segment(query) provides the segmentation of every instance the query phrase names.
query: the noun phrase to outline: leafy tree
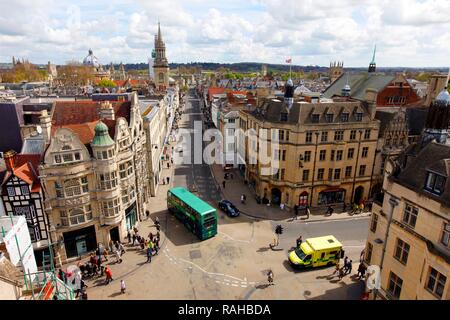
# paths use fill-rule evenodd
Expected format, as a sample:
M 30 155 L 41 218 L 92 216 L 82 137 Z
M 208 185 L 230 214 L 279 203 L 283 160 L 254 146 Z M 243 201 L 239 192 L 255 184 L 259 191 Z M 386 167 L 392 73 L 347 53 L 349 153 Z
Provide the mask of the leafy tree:
M 23 62 L 25 63 L 20 63 L 15 65 L 12 70 L 6 72 L 2 74 L 2 81 L 10 83 L 17 83 L 25 81 L 29 82 L 36 81 L 45 81 L 47 78 L 47 72 L 44 70 L 38 70 L 35 66 L 27 62 Z
M 102 87 L 106 87 L 110 88 L 118 86 L 112 81 L 112 80 L 104 78 L 105 79 L 100 80 L 97 84 L 97 86 Z
M 58 81 L 64 86 L 82 86 L 87 85 L 94 80 L 93 70 L 90 67 L 81 65 L 77 62 L 70 62 L 64 66 L 58 67 Z

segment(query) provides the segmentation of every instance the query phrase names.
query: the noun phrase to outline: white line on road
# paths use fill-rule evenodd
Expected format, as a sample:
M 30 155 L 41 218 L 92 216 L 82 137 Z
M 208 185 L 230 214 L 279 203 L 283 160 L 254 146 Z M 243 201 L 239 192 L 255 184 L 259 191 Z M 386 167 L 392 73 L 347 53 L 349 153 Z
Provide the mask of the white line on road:
M 245 240 L 234 239 L 234 238 L 227 234 L 223 232 L 217 232 L 220 234 L 224 235 L 224 237 L 228 238 L 234 241 L 248 243 L 252 242 L 251 241 Z

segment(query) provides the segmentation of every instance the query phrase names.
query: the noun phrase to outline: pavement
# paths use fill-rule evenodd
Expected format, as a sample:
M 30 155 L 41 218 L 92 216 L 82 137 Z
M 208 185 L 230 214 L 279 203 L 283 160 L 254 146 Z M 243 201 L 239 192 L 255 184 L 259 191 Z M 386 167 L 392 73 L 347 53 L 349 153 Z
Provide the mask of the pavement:
M 198 299 L 213 300 L 234 299 L 249 300 L 260 299 L 281 299 L 296 300 L 319 299 L 359 299 L 363 291 L 364 284 L 355 277 L 361 251 L 367 237 L 369 218 L 365 216 L 346 217 L 336 221 L 339 214 L 333 215 L 333 219 L 315 219 L 312 214 L 309 220 L 292 220 L 292 215 L 278 209 L 251 203 L 249 196 L 246 204 L 254 210 L 260 207 L 266 216 L 253 217 L 243 214 L 236 218 L 231 218 L 218 210 L 218 235 L 205 241 L 200 241 L 167 211 L 166 200 L 167 189 L 174 185 L 188 186 L 194 183 L 198 189 L 198 195 L 215 206 L 223 195 L 217 192 L 216 183 L 212 174 L 212 168 L 206 165 L 176 165 L 168 169 L 163 169 L 162 177 L 172 176 L 170 185 L 159 185 L 156 197 L 151 198 L 151 214 L 149 220 L 141 222 L 138 227 L 140 234 L 147 236 L 149 232 L 157 232 L 153 222 L 158 215 L 161 225 L 161 248 L 158 255 L 154 256 L 151 263 L 145 263 L 146 257 L 145 252 L 127 246 L 122 263 L 107 262 L 112 270 L 114 281 L 108 285 L 104 285 L 104 277 L 87 280 L 89 299 L 143 300 L 154 299 L 194 300 Z M 322 268 L 305 271 L 294 271 L 286 258 L 299 234 L 306 238 L 325 234 L 334 234 L 343 244 L 347 255 L 354 261 L 352 274 L 340 279 L 333 275 L 334 267 Z M 243 185 L 235 173 L 234 181 L 229 180 L 224 195 L 238 204 Z M 180 124 L 187 125 L 198 116 L 198 104 L 191 98 Z M 284 231 L 280 238 L 280 244 L 276 250 L 271 250 L 269 246 L 274 236 L 274 226 L 282 223 Z M 268 286 L 266 273 L 269 268 L 274 272 L 274 285 Z M 127 287 L 125 295 L 120 293 L 120 282 L 123 278 Z M 277 214 L 281 219 L 269 219 Z
M 258 219 L 263 219 L 279 221 L 295 220 L 295 215 L 293 209 L 286 207 L 282 211 L 279 206 L 269 206 L 262 204 L 258 204 L 254 196 L 254 192 L 249 186 L 244 184 L 244 180 L 238 169 L 233 169 L 226 172 L 233 173 L 233 179 L 227 179 L 224 189 L 221 182 L 224 181 L 224 170 L 220 164 L 215 164 L 210 166 L 216 185 L 216 189 L 220 186 L 222 198 L 230 201 L 237 206 L 241 213 L 250 217 Z M 324 208 L 311 208 L 311 213 L 309 219 L 303 214 L 298 216 L 298 221 L 320 221 L 327 220 L 332 221 L 344 219 L 352 219 L 355 217 L 366 217 L 370 216 L 371 212 L 364 212 L 359 214 L 353 215 L 349 212 L 342 212 L 342 205 L 332 207 L 336 210 L 332 215 L 327 215 Z M 242 204 L 240 199 L 242 194 L 247 195 L 246 204 Z

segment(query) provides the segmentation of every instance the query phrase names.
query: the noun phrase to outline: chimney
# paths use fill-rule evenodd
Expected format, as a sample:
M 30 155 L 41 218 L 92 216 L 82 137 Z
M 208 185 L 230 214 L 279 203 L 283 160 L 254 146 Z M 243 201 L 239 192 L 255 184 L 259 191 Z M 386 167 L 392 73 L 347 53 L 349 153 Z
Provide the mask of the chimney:
M 107 101 L 101 103 L 100 112 L 100 117 L 103 121 L 103 119 L 111 120 L 115 120 L 115 115 L 113 107 L 111 102 Z
M 14 171 L 16 155 L 16 152 L 13 150 L 11 150 L 4 153 L 4 159 L 6 167 L 8 171 Z
M 367 88 L 365 94 L 365 100 L 368 105 L 368 109 L 370 116 L 370 117 L 373 121 L 374 117 L 375 119 L 377 101 L 377 97 L 378 91 L 374 89 L 370 88 Z
M 39 119 L 40 119 L 40 126 L 42 127 L 43 133 L 44 143 L 47 144 L 50 142 L 51 136 L 51 126 L 52 126 L 51 122 L 51 118 L 47 111 L 48 110 L 43 110 Z

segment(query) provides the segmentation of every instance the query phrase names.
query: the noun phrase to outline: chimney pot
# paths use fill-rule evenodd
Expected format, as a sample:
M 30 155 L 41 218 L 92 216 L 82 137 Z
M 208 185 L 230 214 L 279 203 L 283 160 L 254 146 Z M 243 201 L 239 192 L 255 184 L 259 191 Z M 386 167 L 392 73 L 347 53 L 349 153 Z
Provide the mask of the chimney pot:
M 8 171 L 13 171 L 15 166 L 16 152 L 13 150 L 11 150 L 4 153 L 4 157 L 6 168 L 7 166 Z

